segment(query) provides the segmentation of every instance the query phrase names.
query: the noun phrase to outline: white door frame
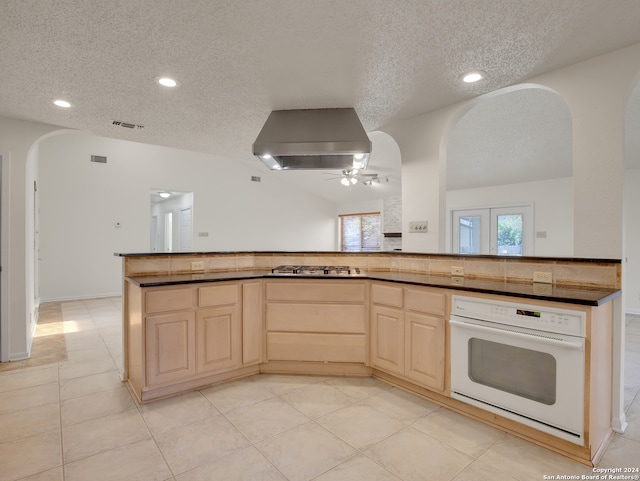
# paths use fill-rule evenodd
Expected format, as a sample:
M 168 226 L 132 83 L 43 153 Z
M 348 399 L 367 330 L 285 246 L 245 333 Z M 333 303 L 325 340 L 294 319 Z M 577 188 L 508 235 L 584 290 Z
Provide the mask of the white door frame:
M 522 256 L 533 256 L 535 251 L 534 248 L 534 203 L 525 203 L 502 206 L 487 206 L 474 208 L 456 209 L 451 209 L 451 243 L 452 253 L 459 253 L 459 218 L 475 216 L 481 218 L 481 226 L 480 241 L 481 249 L 480 254 L 497 254 L 497 217 L 500 215 L 509 215 L 511 214 L 523 216 L 523 231 L 522 235 L 523 249 Z
M 9 237 L 9 212 L 8 208 L 9 204 L 9 167 L 8 156 L 0 152 L 0 259 L 0 263 L 2 270 L 0 273 L 0 362 L 4 362 L 9 361 L 9 303 L 9 287 L 8 278 L 10 270 L 8 249 L 9 247 L 8 235 Z

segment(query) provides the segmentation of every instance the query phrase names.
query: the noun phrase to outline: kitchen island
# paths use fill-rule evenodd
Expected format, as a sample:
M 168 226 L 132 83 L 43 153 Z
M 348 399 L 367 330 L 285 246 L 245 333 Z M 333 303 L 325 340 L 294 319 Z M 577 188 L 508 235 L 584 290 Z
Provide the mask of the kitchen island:
M 610 437 L 611 393 L 611 347 L 613 316 L 612 300 L 620 295 L 620 261 L 612 260 L 549 259 L 407 254 L 271 253 L 120 254 L 124 261 L 124 377 L 139 401 L 144 402 L 261 372 L 374 376 L 585 463 L 590 463 L 598 457 Z M 583 313 L 586 325 L 584 401 L 584 443 L 576 444 L 452 398 L 451 389 L 451 333 L 448 321 L 453 296 L 462 295 L 502 302 L 525 302 L 533 306 L 570 308 Z M 319 265 L 348 265 L 357 268 L 357 274 L 332 273 L 279 274 L 270 270 L 282 264 Z M 535 272 L 548 272 L 555 283 L 535 284 L 531 281 Z M 462 271 L 464 276 L 450 275 Z

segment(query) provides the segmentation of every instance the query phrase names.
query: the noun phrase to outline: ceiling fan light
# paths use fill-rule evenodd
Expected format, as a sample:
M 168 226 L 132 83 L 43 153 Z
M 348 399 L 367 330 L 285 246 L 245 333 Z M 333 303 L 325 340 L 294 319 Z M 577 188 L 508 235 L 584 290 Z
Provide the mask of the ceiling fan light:
M 351 177 L 350 180 L 351 184 L 355 184 L 354 185 L 358 182 L 358 179 L 354 177 Z
M 345 186 L 349 186 L 349 179 L 347 177 L 343 177 L 340 182 L 341 182 L 341 184 Z
M 353 161 L 352 165 L 354 169 L 362 169 L 366 168 L 367 164 L 368 164 L 369 156 L 368 154 L 361 153 L 357 153 L 353 155 Z

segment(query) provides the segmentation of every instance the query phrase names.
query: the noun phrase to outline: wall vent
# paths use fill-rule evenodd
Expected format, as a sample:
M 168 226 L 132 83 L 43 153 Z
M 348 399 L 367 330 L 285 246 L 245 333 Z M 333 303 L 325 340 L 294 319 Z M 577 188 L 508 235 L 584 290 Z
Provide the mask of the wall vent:
M 251 176 L 251 181 L 254 182 L 261 182 L 261 177 L 257 176 Z
M 112 120 L 112 125 L 130 129 L 142 129 L 146 128 L 143 125 L 114 120 L 113 122 Z
M 106 156 L 92 155 L 91 156 L 91 162 L 102 163 L 107 163 L 107 158 Z

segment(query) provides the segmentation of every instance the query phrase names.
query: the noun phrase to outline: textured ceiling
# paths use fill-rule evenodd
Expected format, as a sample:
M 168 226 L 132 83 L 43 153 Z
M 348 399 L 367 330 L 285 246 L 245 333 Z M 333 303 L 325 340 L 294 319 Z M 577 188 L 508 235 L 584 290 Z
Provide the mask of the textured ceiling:
M 551 91 L 539 88 L 523 88 L 489 98 L 478 103 L 467 112 L 455 126 L 451 133 L 447 154 L 447 190 L 464 189 L 483 186 L 508 184 L 568 177 L 572 177 L 572 121 L 569 109 L 562 97 Z
M 636 0 L 318 0 L 111 0 L 3 0 L 0 10 L 0 115 L 87 130 L 98 135 L 225 155 L 261 169 L 251 155 L 251 146 L 271 109 L 354 107 L 369 133 L 387 124 L 518 82 L 540 73 L 640 42 L 640 2 Z M 462 86 L 457 78 L 470 69 L 483 69 L 489 77 L 475 86 Z M 180 82 L 178 89 L 168 90 L 153 83 L 158 75 L 170 75 Z M 132 131 L 110 125 L 115 120 L 145 125 L 145 129 Z M 64 111 L 52 106 L 51 100 L 62 97 L 73 103 L 73 108 Z

